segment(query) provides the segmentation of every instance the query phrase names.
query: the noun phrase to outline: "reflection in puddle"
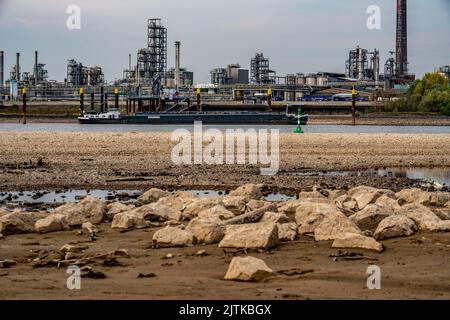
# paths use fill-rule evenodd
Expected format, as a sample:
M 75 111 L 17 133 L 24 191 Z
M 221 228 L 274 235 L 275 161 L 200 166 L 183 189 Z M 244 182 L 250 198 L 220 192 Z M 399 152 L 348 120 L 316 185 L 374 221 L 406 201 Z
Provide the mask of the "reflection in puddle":
M 34 191 L 12 192 L 0 192 L 0 207 L 3 205 L 38 204 L 56 205 L 69 202 L 77 202 L 87 196 L 91 196 L 106 201 L 113 201 L 117 200 L 124 203 L 133 202 L 145 191 L 139 190 L 97 190 L 75 190 L 53 191 Z M 228 192 L 221 190 L 185 190 L 193 193 L 201 198 L 224 195 Z M 263 197 L 267 201 L 283 201 L 291 199 L 295 199 L 295 196 L 291 196 L 279 193 L 273 193 Z
M 450 168 L 385 168 L 381 169 L 368 170 L 354 171 L 335 171 L 305 172 L 300 172 L 293 174 L 297 176 L 319 176 L 342 177 L 376 177 L 399 178 L 406 178 L 414 180 L 421 180 L 429 182 L 434 182 L 448 186 L 450 185 Z

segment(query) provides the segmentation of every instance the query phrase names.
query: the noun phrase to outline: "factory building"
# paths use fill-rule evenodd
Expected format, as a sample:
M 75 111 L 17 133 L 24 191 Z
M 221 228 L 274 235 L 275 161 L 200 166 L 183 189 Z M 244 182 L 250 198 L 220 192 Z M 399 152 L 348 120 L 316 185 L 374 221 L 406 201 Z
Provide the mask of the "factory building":
M 101 67 L 97 66 L 91 67 L 87 67 L 73 59 L 69 59 L 67 65 L 67 77 L 66 79 L 68 84 L 75 86 L 80 86 L 87 85 L 92 86 L 99 85 L 104 83 L 104 75 Z
M 254 58 L 251 61 L 251 83 L 258 84 L 272 84 L 276 83 L 276 72 L 270 69 L 270 63 L 269 59 L 264 57 L 263 53 L 256 53 Z
M 249 70 L 240 68 L 242 67 L 238 64 L 231 64 L 224 68 L 218 68 L 211 70 L 210 74 L 211 76 L 211 83 L 217 85 L 222 85 L 245 84 L 249 84 Z
M 346 62 L 346 75 L 348 78 L 360 80 L 368 80 L 379 81 L 380 69 L 380 57 L 379 52 L 376 48 L 373 52 L 370 52 L 366 49 L 358 47 L 354 50 L 349 51 L 349 58 Z

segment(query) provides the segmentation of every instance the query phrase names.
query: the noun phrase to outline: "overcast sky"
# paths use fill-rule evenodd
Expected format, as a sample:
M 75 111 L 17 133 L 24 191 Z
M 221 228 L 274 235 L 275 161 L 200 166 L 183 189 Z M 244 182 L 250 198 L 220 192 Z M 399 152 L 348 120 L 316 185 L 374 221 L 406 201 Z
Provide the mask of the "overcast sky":
M 281 75 L 289 73 L 326 71 L 343 73 L 348 51 L 358 45 L 370 49 L 378 48 L 381 53 L 382 66 L 395 46 L 395 0 L 154 0 L 0 0 L 0 50 L 5 51 L 5 79 L 9 78 L 10 67 L 15 63 L 15 52 L 21 52 L 21 71 L 32 71 L 34 50 L 40 50 L 40 62 L 46 63 L 51 79 L 62 80 L 66 77 L 66 60 L 72 57 L 89 66 L 102 65 L 107 81 L 122 77 L 122 70 L 128 67 L 128 54 L 132 53 L 134 64 L 137 49 L 146 47 L 147 18 L 161 18 L 168 29 L 168 68 L 174 65 L 174 41 L 179 40 L 182 45 L 181 65 L 194 72 L 195 82 L 209 82 L 211 69 L 225 66 L 230 63 L 240 63 L 242 67 L 249 68 L 250 60 L 256 52 L 263 52 L 270 60 L 271 68 Z M 450 0 L 408 0 L 409 59 L 411 71 L 419 76 L 440 66 L 450 64 Z M 366 8 L 374 4 L 381 7 L 381 30 L 369 31 L 366 26 Z M 67 7 L 73 4 L 81 7 L 81 30 L 70 30 L 66 29 Z

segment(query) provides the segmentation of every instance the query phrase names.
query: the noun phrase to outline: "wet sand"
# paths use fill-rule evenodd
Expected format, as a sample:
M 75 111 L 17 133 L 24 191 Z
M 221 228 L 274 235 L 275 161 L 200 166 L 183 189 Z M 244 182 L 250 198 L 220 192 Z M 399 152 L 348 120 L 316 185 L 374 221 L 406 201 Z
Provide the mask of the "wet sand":
M 404 178 L 368 177 L 297 176 L 299 172 L 335 171 L 344 170 L 362 170 L 389 167 L 419 167 L 428 168 L 435 167 L 450 168 L 450 134 L 307 134 L 303 135 L 287 134 L 280 134 L 280 169 L 276 176 L 260 176 L 260 165 L 174 165 L 170 156 L 175 143 L 170 141 L 170 133 L 157 132 L 145 133 L 59 133 L 41 132 L 25 133 L 0 133 L 0 191 L 41 190 L 70 188 L 71 189 L 104 189 L 109 190 L 134 189 L 145 190 L 152 186 L 167 189 L 209 189 L 224 190 L 233 188 L 248 182 L 266 184 L 266 191 L 289 192 L 295 193 L 321 183 L 327 184 L 329 188 L 349 188 L 360 185 L 368 185 L 380 188 L 387 188 L 396 191 L 415 184 L 414 181 Z

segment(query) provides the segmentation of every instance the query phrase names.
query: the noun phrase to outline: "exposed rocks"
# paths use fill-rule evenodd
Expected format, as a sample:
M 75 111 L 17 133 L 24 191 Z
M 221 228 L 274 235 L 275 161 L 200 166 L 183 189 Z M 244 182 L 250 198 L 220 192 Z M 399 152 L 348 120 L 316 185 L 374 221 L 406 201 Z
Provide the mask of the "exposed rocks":
M 71 229 L 66 215 L 57 213 L 54 213 L 49 215 L 46 218 L 38 220 L 35 224 L 35 226 L 36 232 L 41 233 L 46 233 L 60 231 L 67 230 Z
M 441 219 L 444 220 L 450 220 L 450 208 L 437 208 L 432 211 Z
M 209 220 L 225 220 L 230 219 L 235 217 L 234 213 L 228 210 L 222 205 L 217 205 L 213 207 L 202 211 L 198 213 L 198 218 Z
M 261 208 L 270 204 L 270 202 L 262 200 L 257 200 L 251 199 L 246 205 L 248 211 L 252 211 Z
M 258 200 L 262 198 L 263 196 L 262 192 L 260 190 L 259 186 L 258 186 L 254 184 L 245 184 L 230 192 L 230 194 L 229 194 L 231 197 L 236 196 L 240 196 L 245 197 L 248 201 L 252 199 Z
M 349 217 L 350 220 L 358 226 L 361 231 L 370 230 L 368 231 L 374 232 L 381 221 L 390 215 L 395 214 L 388 208 L 382 208 L 375 204 L 370 204 L 360 211 L 356 213 Z
M 104 202 L 100 200 L 90 196 L 88 196 L 82 200 L 78 203 L 69 203 L 62 206 L 56 208 L 54 211 L 55 214 L 61 214 L 66 216 L 68 223 L 70 227 L 81 226 L 85 222 L 90 222 L 94 224 L 101 223 L 105 216 L 106 210 L 106 206 Z
M 332 214 L 326 215 L 316 228 L 315 227 L 314 233 L 314 237 L 316 241 L 320 241 L 333 240 L 341 237 L 347 233 L 353 233 L 360 234 L 361 232 L 359 228 L 347 217 L 343 213 L 339 212 L 333 212 Z
M 395 198 L 395 194 L 391 190 L 377 189 L 372 187 L 362 186 L 361 186 L 350 189 L 348 192 L 348 196 L 352 198 L 357 204 L 358 210 L 362 210 L 368 205 L 374 203 L 377 199 L 383 195 L 386 195 L 390 197 Z
M 244 213 L 247 207 L 247 201 L 246 197 L 238 196 L 227 196 L 222 200 L 222 204 L 224 205 L 226 209 L 231 211 L 232 212 L 237 215 Z
M 223 238 L 225 234 L 225 225 L 220 222 L 216 221 L 206 220 L 200 218 L 196 218 L 191 220 L 186 229 L 187 231 L 191 232 L 194 236 L 197 243 L 207 244 L 211 244 L 220 242 Z
M 187 219 L 189 220 L 195 218 L 201 212 L 221 204 L 221 199 L 218 197 L 212 197 L 210 198 L 198 199 L 189 204 L 183 211 L 183 216 Z
M 36 232 L 35 227 L 35 223 L 39 220 L 44 218 L 49 214 L 45 212 L 25 212 L 16 210 L 0 217 L 0 234 L 4 235 L 8 235 L 22 233 L 32 233 Z
M 131 204 L 127 205 L 116 201 L 116 202 L 109 203 L 106 207 L 106 217 L 108 220 L 112 220 L 116 214 L 127 211 L 129 211 L 135 208 L 135 206 Z
M 376 241 L 375 239 L 358 234 L 350 233 L 346 233 L 339 237 L 340 238 L 335 239 L 332 245 L 333 248 L 356 248 L 369 250 L 373 250 L 381 253 L 384 249 L 383 245 Z
M 168 226 L 155 232 L 152 238 L 154 243 L 161 247 L 177 247 L 192 246 L 194 242 L 194 235 L 190 231 L 182 229 L 181 227 L 176 227 Z
M 305 201 L 302 200 L 288 200 L 288 201 L 280 203 L 278 206 L 278 211 L 287 215 L 295 214 L 298 207 L 299 206 Z
M 412 203 L 402 207 L 402 213 L 412 219 L 418 226 L 419 230 L 434 231 L 440 231 L 440 226 L 439 226 L 442 221 L 439 217 L 434 214 L 430 209 L 421 204 L 416 203 Z
M 426 206 L 439 206 L 437 207 L 444 206 L 450 199 L 450 193 L 446 192 L 432 192 L 424 191 L 420 189 L 416 188 L 406 189 L 402 190 L 396 194 L 400 204 L 411 203 L 415 203 L 420 204 Z
M 162 204 L 159 202 L 151 203 L 147 205 L 142 206 L 130 211 L 141 216 L 145 219 L 154 222 L 163 222 L 169 220 L 180 220 L 182 216 L 181 212 L 176 209 L 171 207 L 167 205 Z
M 3 260 L 0 260 L 0 269 L 5 268 L 10 268 L 12 266 L 16 264 L 17 263 L 13 260 L 7 259 Z
M 131 211 L 122 212 L 120 213 L 115 215 L 113 220 L 112 223 L 111 228 L 126 229 L 135 228 L 139 228 L 144 227 L 148 225 L 146 221 L 141 213 L 137 213 L 133 210 Z
M 358 211 L 358 206 L 357 202 L 347 195 L 345 194 L 338 197 L 334 200 L 335 204 L 342 212 L 348 216 L 352 215 L 353 214 Z
M 278 226 L 274 223 L 249 223 L 251 224 L 229 225 L 226 228 L 225 236 L 219 244 L 219 248 L 233 248 L 256 249 L 268 249 L 277 245 L 278 241 Z
M 234 257 L 231 262 L 229 266 L 228 270 L 224 278 L 225 280 L 246 281 L 258 282 L 263 280 L 269 276 L 273 275 L 273 270 L 269 268 L 263 260 L 248 256 L 249 257 Z
M 278 235 L 279 241 L 294 241 L 297 235 L 297 231 L 298 225 L 294 222 L 290 222 L 292 223 L 277 223 L 278 231 Z
M 287 223 L 291 221 L 287 215 L 283 213 L 275 212 L 266 212 L 262 217 L 260 220 L 260 222 L 267 222 L 278 223 L 282 224 L 283 223 Z
M 417 225 L 413 220 L 408 217 L 404 215 L 397 214 L 389 216 L 381 221 L 375 231 L 374 236 L 375 239 L 380 240 L 396 237 L 407 236 L 411 235 L 417 231 Z
M 240 224 L 253 223 L 259 221 L 265 213 L 271 211 L 276 210 L 276 204 L 271 204 L 266 206 L 247 213 L 237 216 L 226 221 L 224 222 L 227 224 Z
M 137 200 L 140 205 L 143 205 L 158 201 L 160 199 L 171 195 L 171 193 L 157 188 L 151 188 L 151 189 L 147 191 L 138 198 Z
M 166 197 L 161 198 L 155 203 L 164 205 L 176 211 L 182 212 L 187 206 L 198 199 L 198 197 L 192 193 L 184 191 L 178 191 L 180 192 L 176 192 L 173 196 L 172 194 Z
M 326 216 L 335 212 L 339 212 L 336 206 L 331 203 L 327 203 L 319 202 L 319 203 L 308 201 L 302 201 L 297 208 L 295 216 L 295 219 L 298 226 L 298 233 L 302 235 L 307 234 L 314 233 L 315 229 L 322 221 Z
M 384 194 L 376 200 L 375 205 L 379 206 L 379 207 L 392 212 L 393 213 L 399 213 L 401 209 L 401 207 L 397 199 L 395 199 L 388 195 Z
M 82 224 L 82 229 L 86 229 L 90 235 L 91 236 L 95 236 L 99 231 L 97 227 L 90 222 L 86 222 Z

